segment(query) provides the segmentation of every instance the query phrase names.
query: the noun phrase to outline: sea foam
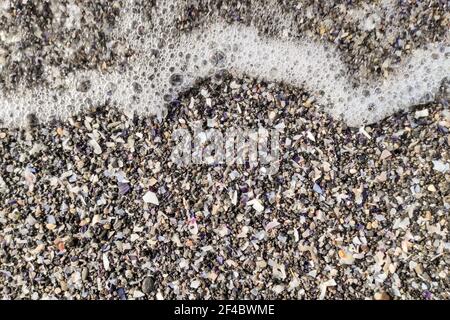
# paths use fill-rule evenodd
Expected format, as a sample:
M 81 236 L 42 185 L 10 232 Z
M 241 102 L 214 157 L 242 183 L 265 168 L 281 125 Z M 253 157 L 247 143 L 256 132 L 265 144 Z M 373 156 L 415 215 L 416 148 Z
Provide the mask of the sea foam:
M 268 81 L 285 82 L 308 90 L 325 111 L 354 127 L 378 121 L 400 110 L 405 110 L 412 106 L 433 101 L 444 79 L 450 76 L 450 52 L 449 37 L 440 43 L 430 43 L 426 47 L 415 50 L 387 77 L 359 85 L 355 87 L 340 54 L 333 44 L 317 41 L 306 37 L 294 39 L 288 35 L 278 38 L 261 36 L 254 27 L 237 24 L 229 24 L 219 21 L 186 33 L 175 32 L 173 27 L 176 14 L 180 9 L 176 2 L 165 1 L 153 12 L 158 22 L 145 20 L 141 15 L 132 10 L 132 1 L 125 9 L 116 28 L 116 37 L 125 37 L 136 53 L 125 71 L 113 69 L 104 74 L 97 70 L 75 72 L 60 80 L 54 75 L 54 69 L 46 70 L 47 77 L 55 79 L 50 87 L 19 88 L 12 93 L 0 92 L 0 118 L 5 126 L 24 125 L 27 114 L 34 113 L 42 122 L 54 118 L 64 118 L 95 104 L 102 104 L 110 100 L 123 110 L 130 112 L 158 114 L 163 119 L 168 101 L 176 98 L 177 94 L 191 87 L 197 79 L 212 76 L 219 71 L 225 69 L 237 74 L 243 74 L 264 79 Z M 151 30 L 143 35 L 136 30 L 136 24 L 144 25 L 146 30 Z M 79 89 L 86 83 L 85 90 Z

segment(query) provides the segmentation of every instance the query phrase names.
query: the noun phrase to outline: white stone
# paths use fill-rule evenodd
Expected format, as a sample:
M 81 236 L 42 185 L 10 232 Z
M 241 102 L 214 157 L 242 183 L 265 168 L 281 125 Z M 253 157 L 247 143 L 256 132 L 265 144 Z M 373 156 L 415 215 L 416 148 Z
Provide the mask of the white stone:
M 424 109 L 422 110 L 416 111 L 415 113 L 415 117 L 416 119 L 426 117 L 430 114 L 429 113 L 428 109 Z
M 444 162 L 437 160 L 439 161 L 433 161 L 433 169 L 442 173 L 445 173 L 450 170 L 450 165 L 448 163 L 444 163 Z
M 159 202 L 157 197 L 155 193 L 150 191 L 148 191 L 143 197 L 144 202 L 146 203 L 150 203 L 155 205 L 159 205 Z
M 261 203 L 259 199 L 254 199 L 250 201 L 247 204 L 252 206 L 254 210 L 255 210 L 260 213 L 261 212 L 264 210 L 264 206 Z
M 89 141 L 89 145 L 93 148 L 94 152 L 94 153 L 98 155 L 102 153 L 102 150 L 100 146 L 96 140 L 92 139 Z

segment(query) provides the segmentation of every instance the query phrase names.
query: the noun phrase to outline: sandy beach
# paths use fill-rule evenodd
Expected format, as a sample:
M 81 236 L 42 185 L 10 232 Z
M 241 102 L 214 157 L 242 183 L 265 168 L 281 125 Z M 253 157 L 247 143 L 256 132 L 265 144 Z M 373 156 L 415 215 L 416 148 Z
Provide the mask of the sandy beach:
M 66 0 L 36 1 L 6 0 L 0 6 L 0 298 L 7 299 L 349 299 L 401 300 L 406 299 L 449 299 L 450 123 L 450 9 L 447 1 L 355 1 L 275 0 L 253 1 L 86 1 Z

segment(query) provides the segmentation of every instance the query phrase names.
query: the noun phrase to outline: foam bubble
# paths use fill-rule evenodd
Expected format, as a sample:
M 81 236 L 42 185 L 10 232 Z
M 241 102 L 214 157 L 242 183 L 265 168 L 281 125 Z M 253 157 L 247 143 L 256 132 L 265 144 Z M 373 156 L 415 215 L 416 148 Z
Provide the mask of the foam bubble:
M 175 98 L 178 93 L 191 87 L 198 78 L 210 77 L 224 69 L 240 74 L 263 78 L 270 81 L 283 81 L 309 90 L 326 111 L 337 118 L 341 118 L 352 126 L 375 122 L 399 110 L 418 104 L 433 101 L 444 78 L 450 76 L 450 48 L 448 40 L 442 43 L 432 43 L 425 48 L 416 50 L 386 78 L 353 88 L 345 66 L 338 51 L 329 43 L 318 42 L 308 38 L 294 39 L 287 35 L 280 38 L 267 38 L 260 36 L 254 27 L 220 22 L 183 34 L 178 34 L 173 27 L 180 4 L 172 1 L 165 1 L 153 8 L 152 17 L 161 17 L 156 21 L 150 21 L 134 10 L 132 1 L 127 5 L 115 32 L 117 38 L 124 37 L 136 53 L 128 67 L 104 73 L 94 70 L 75 72 L 54 83 L 52 88 L 22 88 L 11 94 L 0 92 L 0 116 L 6 126 L 23 125 L 27 114 L 34 113 L 41 120 L 48 120 L 53 117 L 64 118 L 93 104 L 101 104 L 111 100 L 119 107 L 132 112 L 157 114 L 163 116 L 168 101 Z M 136 26 L 143 26 L 144 32 Z M 57 73 L 56 69 L 46 71 Z

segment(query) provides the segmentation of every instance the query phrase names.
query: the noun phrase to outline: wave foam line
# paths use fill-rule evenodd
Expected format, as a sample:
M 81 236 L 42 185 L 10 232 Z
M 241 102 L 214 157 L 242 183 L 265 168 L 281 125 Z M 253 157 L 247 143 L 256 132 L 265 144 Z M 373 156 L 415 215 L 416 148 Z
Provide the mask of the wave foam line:
M 150 38 L 141 46 L 139 55 L 132 63 L 131 68 L 124 72 L 114 71 L 104 74 L 94 71 L 75 72 L 57 84 L 65 90 L 39 88 L 20 90 L 13 94 L 0 93 L 0 116 L 6 126 L 23 125 L 26 114 L 33 113 L 44 121 L 54 117 L 64 118 L 93 104 L 101 104 L 108 100 L 115 101 L 120 108 L 130 112 L 162 114 L 165 107 L 165 95 L 170 92 L 172 96 L 191 87 L 197 79 L 207 77 L 220 69 L 229 69 L 237 73 L 262 78 L 268 81 L 281 81 L 310 90 L 320 104 L 334 117 L 343 119 L 349 126 L 357 126 L 378 121 L 395 112 L 422 103 L 432 102 L 444 78 L 450 77 L 450 46 L 446 43 L 435 43 L 414 51 L 389 77 L 354 89 L 351 85 L 351 80 L 346 75 L 346 68 L 337 51 L 332 45 L 306 39 L 298 40 L 261 38 L 253 27 L 217 23 L 204 30 L 198 30 L 173 40 L 161 50 L 157 62 L 151 52 L 157 38 Z M 87 92 L 78 92 L 79 84 L 88 80 L 92 84 Z M 177 81 L 173 81 L 173 74 L 178 75 Z

